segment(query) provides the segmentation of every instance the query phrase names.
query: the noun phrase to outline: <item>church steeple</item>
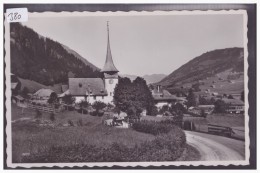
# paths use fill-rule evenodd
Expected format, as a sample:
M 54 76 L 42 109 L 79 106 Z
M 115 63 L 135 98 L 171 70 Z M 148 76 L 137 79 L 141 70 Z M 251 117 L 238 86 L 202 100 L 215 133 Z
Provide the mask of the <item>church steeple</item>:
M 106 37 L 108 37 L 107 41 L 108 39 L 107 46 L 107 51 L 105 64 L 102 70 L 100 71 L 103 72 L 119 72 L 115 66 L 113 62 L 111 51 L 110 47 L 109 32 L 109 24 L 107 21 L 107 32 L 108 36 Z

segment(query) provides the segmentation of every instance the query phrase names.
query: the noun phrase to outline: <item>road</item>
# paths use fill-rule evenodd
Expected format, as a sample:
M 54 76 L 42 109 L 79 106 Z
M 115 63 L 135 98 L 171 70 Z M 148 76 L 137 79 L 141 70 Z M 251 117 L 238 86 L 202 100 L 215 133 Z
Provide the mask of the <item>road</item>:
M 219 161 L 232 160 L 244 160 L 245 158 L 245 142 L 221 136 L 212 135 L 203 133 L 193 132 L 189 131 L 185 131 L 186 135 L 187 143 L 195 148 L 200 152 L 201 156 L 201 160 L 208 161 L 216 161 L 221 160 Z

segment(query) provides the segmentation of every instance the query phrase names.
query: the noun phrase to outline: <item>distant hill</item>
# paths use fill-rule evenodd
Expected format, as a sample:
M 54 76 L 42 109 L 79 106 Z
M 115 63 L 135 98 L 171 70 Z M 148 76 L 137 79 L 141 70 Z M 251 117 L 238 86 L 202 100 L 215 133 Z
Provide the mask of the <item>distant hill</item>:
M 135 75 L 121 74 L 118 75 L 121 77 L 126 77 L 130 79 L 132 81 L 134 80 L 139 76 Z
M 142 77 L 146 80 L 147 84 L 156 83 L 160 81 L 168 75 L 162 74 L 153 74 L 151 75 L 145 75 Z
M 146 82 L 148 84 L 159 82 L 161 80 L 168 75 L 162 74 L 153 74 L 151 75 L 147 75 L 141 76 Z M 126 77 L 130 79 L 132 81 L 138 77 L 137 75 L 136 75 L 120 74 L 121 77 Z
M 11 23 L 10 25 L 11 57 L 11 72 L 17 76 L 21 78 L 26 79 L 37 82 L 41 84 L 47 85 L 51 85 L 63 83 L 66 83 L 68 79 L 68 73 L 71 72 L 77 77 L 101 77 L 100 70 L 92 64 L 90 63 L 74 51 L 58 42 L 52 40 L 41 36 L 37 33 L 31 29 L 18 23 Z
M 227 71 L 228 74 L 224 73 L 226 75 L 236 73 L 242 74 L 244 70 L 244 59 L 243 48 L 227 48 L 225 49 L 221 49 L 208 52 L 201 55 L 193 59 L 176 70 L 166 77 L 161 80 L 161 81 L 157 83 L 167 88 L 176 88 L 184 86 L 189 86 L 200 81 L 206 80 L 213 77 L 217 77 L 217 75 Z M 228 80 L 228 76 L 227 78 L 224 80 Z

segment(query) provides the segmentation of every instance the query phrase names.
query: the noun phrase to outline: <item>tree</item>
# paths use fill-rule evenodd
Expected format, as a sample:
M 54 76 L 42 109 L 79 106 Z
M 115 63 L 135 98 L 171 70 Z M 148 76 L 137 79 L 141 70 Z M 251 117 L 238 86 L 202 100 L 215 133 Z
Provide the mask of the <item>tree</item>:
M 63 100 L 65 104 L 72 105 L 74 102 L 75 104 L 75 98 L 70 95 L 65 95 L 62 100 Z
M 24 87 L 22 91 L 22 95 L 24 98 L 28 98 L 29 89 L 26 87 Z
M 169 106 L 167 105 L 163 105 L 161 109 L 159 111 L 160 114 L 162 114 L 166 112 L 167 111 L 169 111 Z
M 207 114 L 206 114 L 204 109 L 202 109 L 201 112 L 201 117 L 202 117 L 206 118 Z
M 93 103 L 92 106 L 96 111 L 98 111 L 104 109 L 107 105 L 103 102 L 97 101 Z
M 94 116 L 98 115 L 99 116 L 103 116 L 104 114 L 104 110 L 103 110 L 107 105 L 105 103 L 98 101 L 97 101 L 93 103 L 92 106 L 95 110 L 93 113 Z
M 227 106 L 225 102 L 224 101 L 219 99 L 219 100 L 216 101 L 214 105 L 215 105 L 215 110 L 213 110 L 217 113 L 225 113 L 226 111 L 226 106 Z
M 84 100 L 82 100 L 79 104 L 80 108 L 79 112 L 80 110 L 80 113 L 84 114 L 83 113 L 87 114 L 89 112 L 85 109 L 87 109 L 89 105 L 90 105 L 88 101 Z
M 196 106 L 197 102 L 196 104 L 196 97 L 192 89 L 191 90 L 190 88 L 189 93 L 187 97 L 187 107 Z
M 206 98 L 202 97 L 200 97 L 199 100 L 200 105 L 208 105 L 208 100 Z
M 114 104 L 122 111 L 127 112 L 134 107 L 135 111 L 134 111 L 137 116 L 139 116 L 141 112 L 145 109 L 146 109 L 148 114 L 149 114 L 153 111 L 154 101 L 151 92 L 148 87 L 145 80 L 143 78 L 137 77 L 132 83 L 129 78 L 119 78 L 119 82 L 117 85 L 115 89 L 114 100 Z
M 83 108 L 87 108 L 89 106 L 89 102 L 85 100 L 82 100 L 79 104 L 80 107 Z
M 244 102 L 244 90 L 243 92 L 242 90 L 240 99 Z
M 188 112 L 187 111 L 185 107 L 180 103 L 175 103 L 177 104 L 172 104 L 170 110 L 172 113 L 181 114 Z
M 58 101 L 58 97 L 56 93 L 54 92 L 52 92 L 48 100 L 49 105 L 50 104 L 53 104 L 57 102 Z

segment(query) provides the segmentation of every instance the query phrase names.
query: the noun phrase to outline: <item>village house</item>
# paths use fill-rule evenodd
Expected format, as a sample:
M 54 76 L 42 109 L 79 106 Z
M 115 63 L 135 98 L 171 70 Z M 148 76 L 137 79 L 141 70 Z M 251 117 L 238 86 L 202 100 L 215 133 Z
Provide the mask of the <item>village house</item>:
M 101 71 L 103 74 L 103 78 L 69 78 L 69 94 L 75 98 L 75 102 L 78 103 L 84 100 L 88 101 L 89 103 L 93 103 L 96 101 L 100 101 L 106 103 L 112 103 L 113 102 L 114 90 L 118 82 L 118 71 L 113 62 L 112 55 L 110 47 L 109 32 L 109 27 L 107 24 L 107 51 L 105 64 L 102 70 Z
M 244 113 L 244 109 L 245 105 L 243 101 L 236 99 L 228 99 L 224 98 L 222 99 L 226 104 L 226 112 L 229 113 L 241 114 Z
M 152 95 L 154 99 L 156 106 L 159 110 L 161 108 L 165 105 L 171 105 L 173 103 L 179 103 L 184 104 L 187 100 L 183 97 L 178 97 L 174 95 L 173 95 L 168 91 L 164 89 L 162 89 L 160 85 L 157 85 L 155 89 L 152 90 Z

